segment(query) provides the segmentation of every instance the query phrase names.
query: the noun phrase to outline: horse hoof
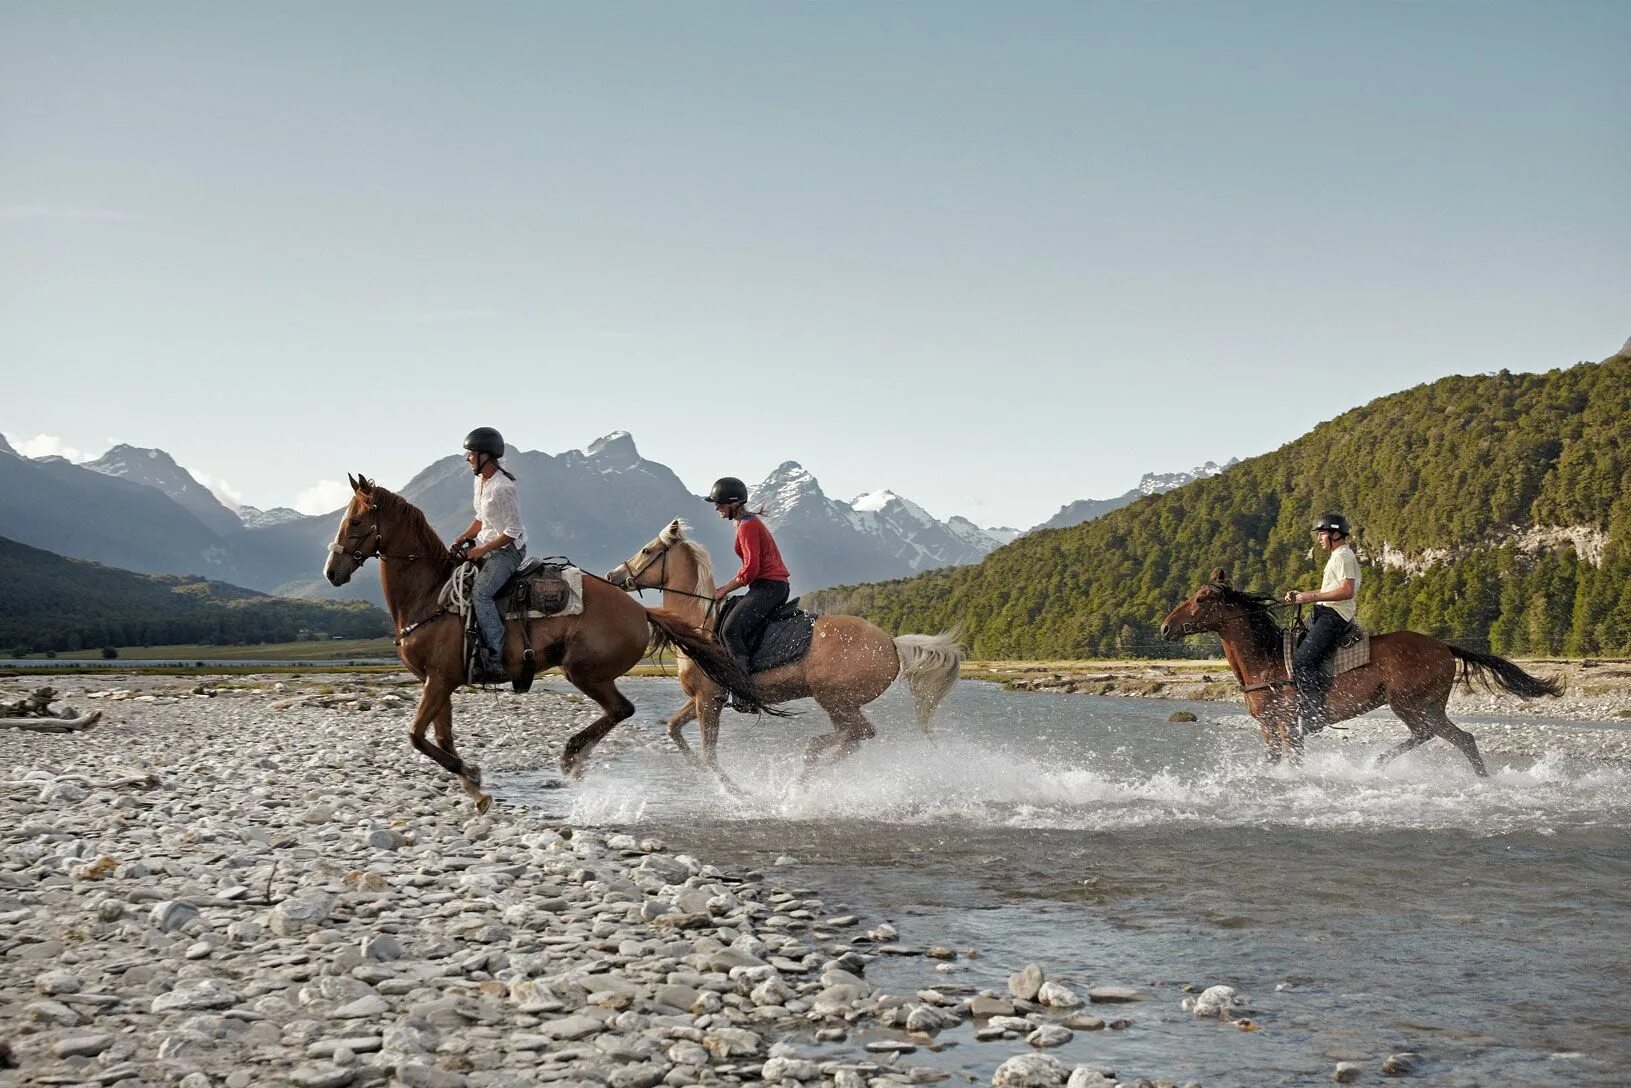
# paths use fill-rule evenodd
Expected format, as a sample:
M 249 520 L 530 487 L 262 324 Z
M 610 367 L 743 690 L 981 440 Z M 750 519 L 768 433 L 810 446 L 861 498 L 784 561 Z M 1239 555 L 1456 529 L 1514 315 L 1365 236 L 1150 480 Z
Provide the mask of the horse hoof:
M 464 770 L 464 775 L 466 779 L 474 789 L 479 789 L 483 781 L 483 775 L 481 770 L 478 766 L 466 763 Z
M 476 799 L 476 809 L 479 815 L 486 815 L 492 806 L 492 797 L 487 794 L 480 794 Z

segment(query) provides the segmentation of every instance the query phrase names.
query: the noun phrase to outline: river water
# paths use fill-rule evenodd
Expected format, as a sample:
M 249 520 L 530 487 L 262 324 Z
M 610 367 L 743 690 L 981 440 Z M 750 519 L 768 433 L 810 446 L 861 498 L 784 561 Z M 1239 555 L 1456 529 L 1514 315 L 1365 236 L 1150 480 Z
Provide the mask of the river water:
M 939 973 L 930 959 L 881 957 L 867 975 L 891 992 L 970 985 L 1005 992 L 1007 974 L 1032 961 L 1080 993 L 1095 985 L 1138 986 L 1148 999 L 1091 1011 L 1132 1021 L 1126 1030 L 1083 1032 L 1054 1053 L 1064 1061 L 1110 1064 L 1120 1073 L 1221 1086 L 1328 1083 L 1336 1061 L 1361 1061 L 1373 1082 L 1386 1055 L 1406 1049 L 1424 1056 L 1417 1082 L 1452 1085 L 1631 1084 L 1631 1000 L 1624 990 L 1631 954 L 1631 766 L 1594 755 L 1594 738 L 1623 741 L 1624 726 L 1566 724 L 1566 751 L 1537 760 L 1488 754 L 1493 779 L 1477 781 L 1458 752 L 1437 740 L 1382 770 L 1369 757 L 1404 736 L 1403 727 L 1372 744 L 1315 738 L 1304 768 L 1272 770 L 1263 765 L 1261 743 L 1236 706 L 1007 692 L 995 685 L 965 681 L 946 702 L 933 744 L 916 731 L 908 698 L 893 690 L 870 709 L 881 737 L 855 758 L 799 787 L 801 739 L 826 728 L 812 703 L 792 720 L 757 723 L 727 713 L 721 764 L 749 793 L 735 799 L 656 743 L 600 761 L 583 783 L 533 797 L 570 820 L 651 834 L 723 866 L 765 868 L 785 854 L 799 861 L 776 874 L 874 923 L 895 923 L 905 944 L 979 950 Z M 942 1034 L 948 1048 L 910 1058 L 983 1081 L 1024 1043 L 977 1043 L 966 1026 Z M 1233 985 L 1248 994 L 1256 1033 L 1182 1012 L 1183 986 Z M 661 734 L 655 717 L 679 704 L 672 681 L 634 680 L 625 685 L 642 711 L 627 727 Z M 1167 724 L 1175 709 L 1196 711 L 1200 724 Z

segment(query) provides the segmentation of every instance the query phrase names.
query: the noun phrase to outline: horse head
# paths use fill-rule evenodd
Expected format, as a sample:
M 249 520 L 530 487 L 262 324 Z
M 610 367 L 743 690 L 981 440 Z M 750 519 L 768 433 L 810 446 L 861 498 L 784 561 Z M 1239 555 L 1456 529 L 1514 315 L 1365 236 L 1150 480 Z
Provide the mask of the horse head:
M 353 495 L 343 514 L 335 540 L 329 546 L 329 555 L 324 567 L 324 576 L 329 583 L 337 587 L 345 584 L 367 559 L 380 553 L 381 537 L 374 482 L 359 474 L 354 477 L 348 474 L 348 483 L 353 487 Z
M 606 580 L 627 591 L 645 588 L 661 589 L 668 585 L 668 567 L 667 558 L 670 550 L 683 541 L 685 526 L 682 520 L 675 518 L 657 536 L 606 575 Z
M 1242 614 L 1242 595 L 1228 584 L 1226 572 L 1220 567 L 1212 572 L 1208 581 L 1168 614 L 1160 626 L 1159 633 L 1164 639 L 1174 640 L 1200 633 L 1215 631 L 1231 619 Z

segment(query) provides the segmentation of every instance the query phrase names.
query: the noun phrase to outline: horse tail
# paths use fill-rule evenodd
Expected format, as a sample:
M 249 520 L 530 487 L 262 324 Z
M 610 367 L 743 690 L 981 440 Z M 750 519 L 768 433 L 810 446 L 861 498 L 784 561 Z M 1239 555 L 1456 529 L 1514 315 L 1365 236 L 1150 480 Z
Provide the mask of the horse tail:
M 1529 674 L 1513 662 L 1492 653 L 1485 653 L 1447 644 L 1452 655 L 1462 662 L 1461 680 L 1466 690 L 1472 690 L 1472 680 L 1476 676 L 1487 689 L 1493 684 L 1522 698 L 1528 699 L 1543 696 L 1560 696 L 1563 692 L 1563 685 L 1557 679 L 1542 679 Z
M 937 635 L 907 634 L 894 639 L 900 666 L 900 677 L 905 680 L 914 700 L 918 724 L 928 737 L 934 736 L 932 718 L 936 708 L 958 679 L 965 651 L 958 643 L 956 630 Z
M 671 611 L 663 608 L 646 608 L 647 616 L 653 632 L 652 647 L 657 652 L 671 647 L 683 652 L 709 679 L 723 688 L 741 705 L 752 712 L 786 717 L 789 713 L 762 702 L 756 694 L 751 677 L 735 660 L 712 632 L 692 624 Z

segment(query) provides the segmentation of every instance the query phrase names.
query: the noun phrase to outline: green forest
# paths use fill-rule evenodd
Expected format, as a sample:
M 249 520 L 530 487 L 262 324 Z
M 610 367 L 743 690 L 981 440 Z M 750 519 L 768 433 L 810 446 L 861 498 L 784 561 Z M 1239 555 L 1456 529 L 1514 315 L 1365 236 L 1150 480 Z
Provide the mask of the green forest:
M 894 582 L 831 589 L 804 596 L 818 610 L 864 615 L 894 633 L 958 628 L 975 657 L 1080 658 L 1216 654 L 1211 635 L 1168 644 L 1156 634 L 1162 617 L 1221 565 L 1237 587 L 1266 592 L 1318 587 L 1324 556 L 1310 557 L 1311 525 L 1324 510 L 1345 512 L 1354 524 L 1363 567 L 1359 619 L 1374 632 L 1408 628 L 1507 655 L 1631 656 L 1631 356 L 1537 374 L 1509 373 L 1450 377 L 1374 401 L 1321 425 L 1276 451 L 1240 463 L 1220 475 L 1144 499 L 1083 525 L 1028 534 L 974 566 L 941 570 Z M 1522 535 L 1535 528 L 1583 529 L 1580 552 L 1558 532 L 1543 544 Z M 1404 556 L 1415 573 L 1381 562 L 1384 550 Z
M 0 537 L 0 653 L 66 651 L 104 647 L 188 643 L 224 645 L 281 642 L 323 637 L 371 638 L 392 633 L 384 611 L 366 602 L 305 601 L 268 595 L 192 576 L 139 574 L 60 556 Z

